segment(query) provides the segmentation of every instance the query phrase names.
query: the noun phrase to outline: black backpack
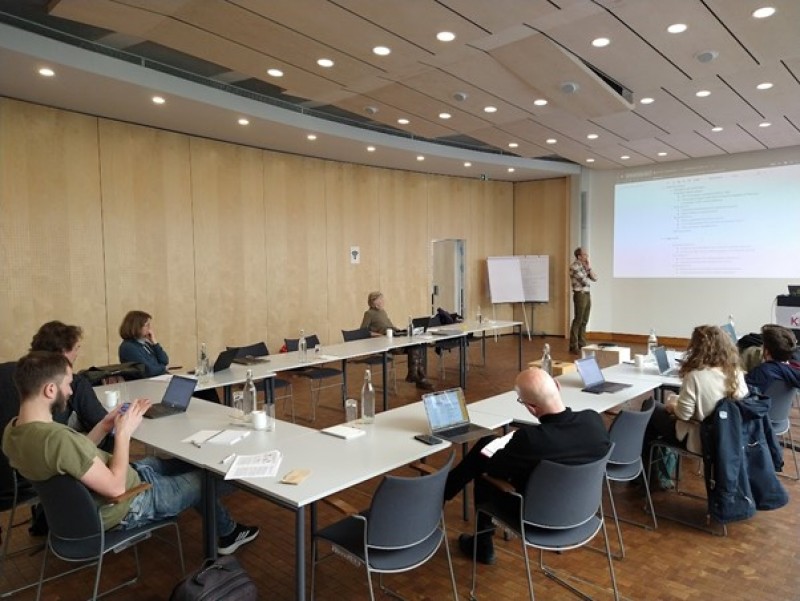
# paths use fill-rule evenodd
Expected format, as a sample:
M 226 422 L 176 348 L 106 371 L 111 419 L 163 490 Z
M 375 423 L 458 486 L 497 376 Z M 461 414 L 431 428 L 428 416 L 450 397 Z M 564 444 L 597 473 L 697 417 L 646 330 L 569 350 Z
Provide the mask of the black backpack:
M 206 560 L 200 569 L 192 573 L 176 585 L 169 598 L 170 601 L 258 601 L 258 588 L 234 556 L 222 556 L 215 560 Z

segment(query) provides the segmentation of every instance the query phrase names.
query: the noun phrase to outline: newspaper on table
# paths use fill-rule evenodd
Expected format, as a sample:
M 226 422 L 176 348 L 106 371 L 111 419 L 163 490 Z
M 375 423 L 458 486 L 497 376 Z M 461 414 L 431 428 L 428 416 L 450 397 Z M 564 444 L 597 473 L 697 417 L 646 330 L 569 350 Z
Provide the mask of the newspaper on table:
M 267 452 L 253 455 L 237 455 L 227 472 L 224 480 L 268 477 L 275 477 L 282 461 L 282 456 L 281 452 L 277 450 Z

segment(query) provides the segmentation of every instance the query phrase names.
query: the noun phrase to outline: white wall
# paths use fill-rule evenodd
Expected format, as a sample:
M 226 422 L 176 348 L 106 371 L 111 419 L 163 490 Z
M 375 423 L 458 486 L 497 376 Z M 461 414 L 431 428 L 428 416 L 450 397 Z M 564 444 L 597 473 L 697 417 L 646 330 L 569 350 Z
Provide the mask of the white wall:
M 773 279 L 614 279 L 612 273 L 614 206 L 613 202 L 614 186 L 623 176 L 646 180 L 648 176 L 678 176 L 722 170 L 732 170 L 764 167 L 784 162 L 800 162 L 800 147 L 683 161 L 654 166 L 611 171 L 583 170 L 580 189 L 587 194 L 589 228 L 586 242 L 593 268 L 600 279 L 593 287 L 590 331 L 638 334 L 646 334 L 652 326 L 659 335 L 688 337 L 695 325 L 706 323 L 721 324 L 732 314 L 739 334 L 758 330 L 762 324 L 773 321 L 775 295 L 786 293 L 788 283 L 800 284 L 800 223 L 798 227 L 797 245 L 775 260 L 795 261 L 798 265 L 798 275 L 793 282 Z M 579 232 L 572 231 L 572 239 L 579 242 Z M 579 208 L 579 197 L 573 199 L 575 209 Z M 797 182 L 798 199 L 800 203 L 800 182 Z

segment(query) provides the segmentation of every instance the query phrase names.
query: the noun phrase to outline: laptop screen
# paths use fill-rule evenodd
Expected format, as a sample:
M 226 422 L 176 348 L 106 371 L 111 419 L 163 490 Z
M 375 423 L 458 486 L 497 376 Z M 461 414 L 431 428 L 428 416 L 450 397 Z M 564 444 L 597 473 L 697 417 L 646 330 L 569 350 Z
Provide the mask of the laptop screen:
M 163 404 L 178 408 L 185 409 L 188 405 L 197 383 L 196 379 L 183 377 L 177 375 L 173 375 L 169 383 L 162 399 Z
M 470 422 L 465 399 L 460 387 L 447 390 L 434 392 L 423 395 L 422 399 L 430 427 L 433 432 Z
M 591 355 L 581 359 L 576 360 L 575 364 L 584 384 L 587 388 L 602 384 L 605 380 L 598 364 L 595 356 Z
M 662 346 L 658 346 L 653 351 L 657 364 L 659 372 L 663 374 L 668 371 L 671 367 L 666 349 Z
M 720 326 L 723 331 L 729 335 L 734 344 L 737 344 L 738 340 L 736 332 L 734 327 L 731 323 L 727 323 Z
M 431 320 L 431 316 L 424 316 L 420 317 L 412 318 L 412 322 L 415 334 L 420 334 L 425 332 L 429 326 Z

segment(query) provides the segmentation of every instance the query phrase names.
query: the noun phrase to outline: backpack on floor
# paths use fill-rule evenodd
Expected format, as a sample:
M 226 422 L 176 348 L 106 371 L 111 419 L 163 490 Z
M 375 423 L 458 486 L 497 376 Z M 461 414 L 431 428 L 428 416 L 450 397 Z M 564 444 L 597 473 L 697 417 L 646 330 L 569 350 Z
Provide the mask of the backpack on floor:
M 192 573 L 176 585 L 169 597 L 169 601 L 257 601 L 258 597 L 257 587 L 235 557 L 231 556 L 222 556 L 215 560 L 206 560 L 200 569 Z

